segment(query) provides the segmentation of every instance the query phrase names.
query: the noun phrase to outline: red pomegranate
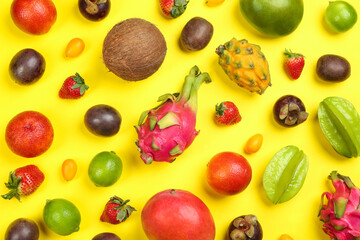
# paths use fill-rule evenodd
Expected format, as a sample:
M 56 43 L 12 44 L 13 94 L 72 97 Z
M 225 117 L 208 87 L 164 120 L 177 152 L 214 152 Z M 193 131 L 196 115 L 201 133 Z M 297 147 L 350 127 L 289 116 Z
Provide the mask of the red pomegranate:
M 182 190 L 169 189 L 155 194 L 145 205 L 142 211 L 141 218 L 143 228 L 149 240 L 213 240 L 215 237 L 215 226 L 213 218 L 208 208 L 201 199 L 188 191 Z

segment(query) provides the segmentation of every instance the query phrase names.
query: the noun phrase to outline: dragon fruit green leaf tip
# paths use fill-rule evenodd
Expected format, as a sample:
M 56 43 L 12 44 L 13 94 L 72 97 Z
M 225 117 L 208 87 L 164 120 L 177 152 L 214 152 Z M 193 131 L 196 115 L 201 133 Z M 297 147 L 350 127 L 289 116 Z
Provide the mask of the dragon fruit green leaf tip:
M 149 164 L 153 161 L 164 162 L 173 162 L 177 156 L 184 152 L 185 149 L 189 147 L 198 133 L 195 127 L 196 123 L 197 101 L 197 92 L 202 82 L 210 83 L 211 79 L 208 73 L 201 73 L 198 67 L 194 66 L 186 77 L 180 93 L 170 94 L 165 94 L 159 97 L 158 102 L 162 102 L 158 106 L 141 114 L 138 124 L 135 128 L 138 134 L 138 139 L 136 144 L 140 153 L 140 156 L 144 163 Z
M 353 184 L 349 177 L 340 175 L 337 171 L 333 171 L 329 176 L 335 189 L 335 193 L 324 192 L 322 195 L 322 204 L 319 214 L 320 220 L 324 222 L 323 227 L 324 232 L 330 236 L 332 240 L 360 240 L 360 189 Z M 324 197 L 327 197 L 327 204 L 324 204 Z

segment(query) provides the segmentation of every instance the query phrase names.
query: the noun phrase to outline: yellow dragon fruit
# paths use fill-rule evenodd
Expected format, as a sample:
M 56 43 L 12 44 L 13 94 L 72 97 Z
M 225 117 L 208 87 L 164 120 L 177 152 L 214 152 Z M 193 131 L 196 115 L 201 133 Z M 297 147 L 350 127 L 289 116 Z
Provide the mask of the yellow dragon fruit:
M 198 67 L 194 66 L 186 77 L 180 94 L 166 94 L 159 97 L 160 105 L 150 110 L 144 112 L 140 117 L 138 125 L 135 127 L 139 138 L 136 144 L 140 153 L 140 157 L 147 165 L 153 161 L 166 162 L 173 162 L 194 140 L 198 133 L 195 128 L 196 123 L 197 101 L 197 92 L 202 82 L 211 82 L 210 76 L 206 73 L 201 73 Z
M 334 171 L 328 176 L 335 188 L 335 193 L 324 192 L 322 195 L 322 206 L 319 213 L 320 220 L 324 223 L 323 228 L 324 232 L 330 236 L 332 240 L 360 240 L 360 211 L 359 207 L 360 201 L 360 189 L 353 184 L 349 177 L 341 175 L 335 171 Z M 327 197 L 327 203 L 324 205 L 324 197 Z
M 260 46 L 253 44 L 249 43 L 246 39 L 239 40 L 239 41 L 234 38 L 224 44 L 218 47 L 215 52 L 219 55 L 219 64 L 223 69 L 230 79 L 236 83 L 241 87 L 245 88 L 251 92 L 256 92 L 259 94 L 265 93 L 264 92 L 268 86 L 271 86 L 269 68 L 268 63 L 264 55 L 261 51 Z

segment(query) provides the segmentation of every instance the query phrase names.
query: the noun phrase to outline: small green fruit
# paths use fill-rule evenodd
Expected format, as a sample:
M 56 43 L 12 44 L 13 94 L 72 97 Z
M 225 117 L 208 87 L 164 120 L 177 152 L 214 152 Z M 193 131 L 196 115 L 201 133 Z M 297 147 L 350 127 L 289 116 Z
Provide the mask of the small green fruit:
M 275 154 L 266 167 L 263 177 L 263 185 L 265 193 L 267 197 L 271 202 L 275 204 L 279 204 L 287 201 L 291 199 L 299 192 L 302 187 L 306 177 L 308 169 L 309 163 L 307 155 L 301 150 L 297 146 L 290 145 L 281 149 Z
M 352 103 L 343 98 L 333 96 L 325 98 L 319 105 L 318 112 L 318 118 L 321 130 L 328 141 L 337 153 L 348 158 L 360 156 L 360 118 L 359 114 Z
M 117 182 L 120 177 L 122 173 L 123 165 L 121 159 L 117 156 L 115 152 L 103 151 L 105 152 L 101 152 L 94 157 L 91 162 L 88 169 L 88 175 L 90 179 L 96 186 L 101 187 L 107 187 L 112 185 Z
M 69 235 L 75 232 L 79 231 L 79 227 L 81 220 L 80 212 L 75 205 L 71 202 L 65 199 L 59 199 L 47 200 L 46 204 L 43 210 L 43 217 L 44 221 L 48 228 L 49 228 L 56 233 L 63 236 Z
M 357 13 L 355 9 L 348 3 L 344 1 L 330 1 L 328 7 L 326 8 L 325 15 L 325 21 L 328 26 L 334 31 L 338 33 L 341 33 L 347 31 L 354 26 L 354 25 L 357 21 Z

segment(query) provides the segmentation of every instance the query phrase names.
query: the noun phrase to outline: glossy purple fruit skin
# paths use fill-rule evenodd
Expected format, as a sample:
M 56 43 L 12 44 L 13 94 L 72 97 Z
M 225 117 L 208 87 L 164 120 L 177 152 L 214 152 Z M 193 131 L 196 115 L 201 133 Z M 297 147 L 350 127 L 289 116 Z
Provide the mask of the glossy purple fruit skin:
M 187 23 L 184 27 L 181 33 L 180 39 L 181 47 L 189 51 L 197 51 L 201 50 L 206 47 L 209 43 L 213 35 L 213 28 L 212 24 L 205 19 L 200 17 L 195 17 L 190 20 Z
M 9 73 L 11 77 L 17 84 L 24 85 L 30 85 L 36 82 L 41 78 L 44 73 L 46 65 L 45 59 L 40 53 L 33 49 L 28 48 L 20 51 L 13 57 L 10 63 L 9 68 Z
M 111 6 L 110 0 L 79 0 L 78 3 L 78 7 L 82 15 L 87 19 L 93 21 L 100 21 L 102 20 L 109 14 Z
M 5 234 L 5 240 L 38 240 L 39 238 L 39 229 L 37 225 L 33 220 L 25 218 L 20 218 L 15 220 L 14 220 L 8 227 Z
M 117 235 L 109 232 L 106 232 L 98 234 L 91 240 L 121 240 Z
M 343 57 L 337 55 L 331 54 L 327 54 L 320 57 L 317 62 L 316 68 L 316 72 L 319 77 L 323 80 L 333 82 L 338 82 L 343 81 L 349 78 L 351 74 L 351 66 L 349 62 Z
M 121 116 L 119 112 L 111 106 L 103 104 L 99 104 L 92 107 L 86 112 L 84 119 L 85 125 L 90 132 L 96 135 L 101 136 L 109 137 L 115 135 L 119 131 L 121 123 Z

